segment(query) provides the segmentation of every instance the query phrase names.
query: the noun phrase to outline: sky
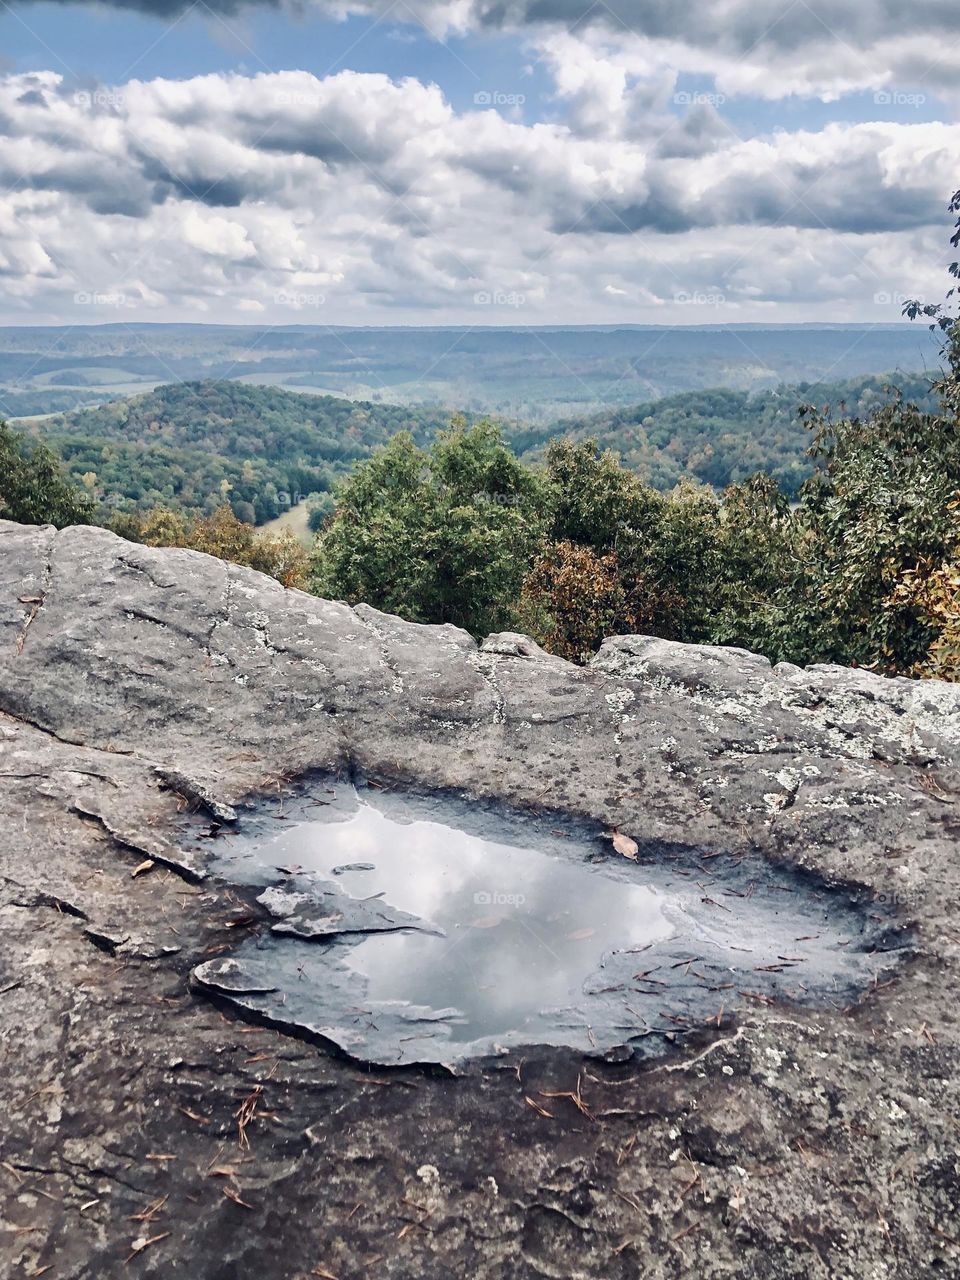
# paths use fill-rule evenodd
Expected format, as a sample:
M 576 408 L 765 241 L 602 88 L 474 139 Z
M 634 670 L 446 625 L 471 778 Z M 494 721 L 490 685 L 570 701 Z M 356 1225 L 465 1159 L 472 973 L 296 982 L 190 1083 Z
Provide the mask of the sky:
M 261 324 L 676 324 L 898 321 L 905 297 L 937 302 L 949 284 L 949 198 L 960 185 L 960 4 L 952 0 L 510 0 L 122 0 L 97 5 L 68 0 L 0 0 L 0 324 L 178 321 Z

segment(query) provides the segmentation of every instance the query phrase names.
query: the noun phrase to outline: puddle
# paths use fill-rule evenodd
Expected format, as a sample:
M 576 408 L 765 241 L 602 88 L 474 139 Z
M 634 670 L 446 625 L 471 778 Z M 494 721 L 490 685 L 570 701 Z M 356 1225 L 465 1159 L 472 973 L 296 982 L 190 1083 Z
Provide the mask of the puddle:
M 311 1034 L 364 1061 L 385 1065 L 444 1063 L 538 1045 L 564 1046 L 612 1058 L 660 1052 L 671 1039 L 714 1024 L 744 1004 L 777 1000 L 846 1005 L 889 964 L 889 919 L 867 913 L 847 896 L 761 864 L 708 855 L 676 845 L 632 864 L 615 853 L 595 829 L 554 817 L 534 821 L 440 796 L 423 797 L 318 784 L 279 813 L 262 810 L 216 841 L 213 870 L 227 880 L 261 889 L 260 900 L 275 918 L 272 929 L 196 970 L 197 982 L 264 1020 Z

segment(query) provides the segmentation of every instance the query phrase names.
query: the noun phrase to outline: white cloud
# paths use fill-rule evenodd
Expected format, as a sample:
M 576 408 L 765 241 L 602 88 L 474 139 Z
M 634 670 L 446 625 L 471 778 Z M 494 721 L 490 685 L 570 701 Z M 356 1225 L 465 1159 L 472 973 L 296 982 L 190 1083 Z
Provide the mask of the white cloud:
M 54 72 L 0 77 L 0 276 L 9 305 L 9 318 L 100 320 L 119 307 L 157 319 L 176 318 L 184 307 L 224 321 L 238 311 L 278 321 L 393 322 L 603 321 L 613 307 L 624 320 L 767 319 L 816 317 L 898 319 L 897 308 L 873 299 L 907 291 L 935 293 L 948 223 L 945 207 L 960 168 L 960 127 L 946 124 L 834 124 L 818 131 L 781 132 L 741 141 L 699 104 L 679 123 L 662 109 L 667 82 L 639 99 L 629 69 L 605 86 L 601 69 L 563 40 L 554 44 L 559 90 L 576 108 L 573 122 L 523 125 L 489 109 L 456 113 L 435 85 L 347 71 L 321 80 L 303 72 L 135 82 L 78 96 Z M 902 265 L 907 278 L 892 280 L 890 263 Z

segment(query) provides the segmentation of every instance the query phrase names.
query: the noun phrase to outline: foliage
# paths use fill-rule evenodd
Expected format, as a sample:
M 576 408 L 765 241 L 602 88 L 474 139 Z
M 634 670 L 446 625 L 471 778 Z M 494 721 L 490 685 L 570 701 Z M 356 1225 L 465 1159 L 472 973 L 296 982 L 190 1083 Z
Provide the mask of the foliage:
M 420 447 L 428 447 L 448 422 L 442 411 L 363 403 L 232 382 L 200 382 L 158 387 L 149 393 L 34 422 L 31 429 L 60 454 L 69 477 L 86 485 L 106 521 L 121 512 L 143 513 L 157 506 L 181 509 L 187 516 L 210 515 L 226 501 L 243 523 L 263 524 L 280 515 L 301 496 L 310 498 L 312 530 L 317 531 L 332 507 L 331 489 L 354 465 L 404 429 Z M 762 470 L 776 477 L 791 497 L 811 471 L 803 426 L 797 422 L 796 406 L 816 396 L 867 414 L 884 400 L 883 379 L 875 377 L 814 387 L 807 383 L 753 394 L 731 390 L 692 391 L 583 419 L 566 420 L 547 428 L 503 426 L 504 438 L 525 462 L 544 463 L 552 447 L 547 441 L 561 435 L 578 445 L 596 438 L 604 450 L 618 450 L 629 469 L 653 488 L 668 493 L 684 476 L 720 488 Z M 896 381 L 920 406 L 931 407 L 928 384 L 917 378 L 899 377 Z
M 538 478 L 514 458 L 496 427 L 484 421 L 471 427 L 459 419 L 427 452 L 418 448 L 408 433 L 402 433 L 358 468 L 339 489 L 337 511 L 318 538 L 313 562 L 313 590 L 355 602 L 362 600 L 414 621 L 458 624 L 477 634 L 508 624 L 534 549 L 542 538 L 542 493 Z
M 933 637 L 927 652 L 913 667 L 910 674 L 952 680 L 960 679 L 960 558 L 955 553 L 952 562 L 946 562 L 934 568 L 926 564 L 908 571 L 891 596 L 891 604 L 898 609 L 905 607 L 912 609 L 928 626 Z
M 223 505 L 208 517 L 199 517 L 189 523 L 180 512 L 157 508 L 141 517 L 126 513 L 116 516 L 109 526 L 119 535 L 150 546 L 183 547 L 202 552 L 268 574 L 286 587 L 305 588 L 307 583 L 308 555 L 290 530 L 282 530 L 278 535 L 258 534 L 254 527 L 239 521 L 228 505 Z
M 560 434 L 577 443 L 595 439 L 602 449 L 617 450 L 625 465 L 649 485 L 662 492 L 669 492 L 685 477 L 708 484 L 719 491 L 731 484 L 741 483 L 760 471 L 774 477 L 788 496 L 795 499 L 804 480 L 812 474 L 813 464 L 807 453 L 807 434 L 797 412 L 803 404 L 834 405 L 838 416 L 867 416 L 887 401 L 887 385 L 893 385 L 907 399 L 930 411 L 938 405 L 929 380 L 918 376 L 889 375 L 818 384 L 803 383 L 750 393 L 726 388 L 688 391 L 659 400 L 558 422 L 545 429 L 513 428 L 509 438 L 523 459 L 532 462 L 542 461 L 550 453 L 550 440 Z
M 94 506 L 87 496 L 68 482 L 58 459 L 49 449 L 14 432 L 4 423 L 0 421 L 0 518 L 27 524 L 53 524 L 59 528 L 73 524 L 91 524 L 94 517 Z
M 150 393 L 50 418 L 32 425 L 61 455 L 68 473 L 79 481 L 84 474 L 103 507 L 104 518 L 119 511 L 145 512 L 158 505 L 182 510 L 186 515 L 210 515 L 226 501 L 244 523 L 262 524 L 280 515 L 292 503 L 313 494 L 326 494 L 335 478 L 402 429 L 410 430 L 417 439 L 432 438 L 447 422 L 443 413 L 361 403 L 233 382 L 200 382 L 159 387 Z
M 638 625 L 629 605 L 627 592 L 619 574 L 616 554 L 599 555 L 589 547 L 563 541 L 549 544 L 536 559 L 524 580 L 519 612 L 522 623 L 548 650 L 572 661 L 586 661 L 607 635 L 637 631 Z

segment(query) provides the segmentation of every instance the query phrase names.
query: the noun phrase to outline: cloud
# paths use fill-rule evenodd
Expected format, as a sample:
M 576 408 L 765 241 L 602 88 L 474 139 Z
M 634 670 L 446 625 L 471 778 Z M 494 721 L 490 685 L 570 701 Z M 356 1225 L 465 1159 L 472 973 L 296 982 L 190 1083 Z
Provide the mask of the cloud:
M 491 110 L 455 111 L 436 86 L 351 71 L 320 79 L 304 72 L 163 79 L 76 90 L 53 72 L 0 76 L 0 268 L 10 316 L 95 322 L 133 311 L 146 318 L 173 319 L 187 310 L 225 321 L 238 311 L 283 321 L 370 323 L 422 319 L 462 322 L 609 320 L 694 320 L 699 306 L 724 307 L 726 319 L 757 319 L 776 306 L 784 318 L 863 318 L 898 319 L 896 306 L 875 312 L 873 298 L 913 289 L 936 297 L 939 253 L 948 223 L 945 206 L 960 166 L 960 126 L 866 123 L 740 139 L 726 129 L 712 108 L 694 104 L 681 119 L 662 110 L 663 91 L 634 102 L 625 78 L 610 99 L 616 122 L 608 128 L 588 104 L 602 94 L 590 63 L 560 89 L 577 96 L 585 114 L 578 122 L 522 124 Z M 891 279 L 890 261 L 909 265 L 909 279 Z
M 900 82 L 921 83 L 930 91 L 954 91 L 960 64 L 960 7 L 952 0 L 929 0 L 914 6 L 891 0 L 713 0 L 602 0 L 405 0 L 401 6 L 394 0 L 305 0 L 310 5 L 337 18 L 358 14 L 396 24 L 417 23 L 437 37 L 494 30 L 526 33 L 546 47 L 563 32 L 573 33 L 588 46 L 592 42 L 614 42 L 635 59 L 715 76 L 723 92 L 776 98 L 795 93 L 833 95 Z M 194 8 L 194 0 L 105 0 L 114 7 L 166 20 Z M 574 75 L 563 89 L 573 97 L 584 92 L 592 103 L 616 93 L 616 85 L 596 81 L 595 69 L 583 64 L 579 86 Z M 294 0 L 209 0 L 206 8 L 225 17 L 258 7 L 295 9 Z M 84 0 L 56 0 L 67 5 Z

